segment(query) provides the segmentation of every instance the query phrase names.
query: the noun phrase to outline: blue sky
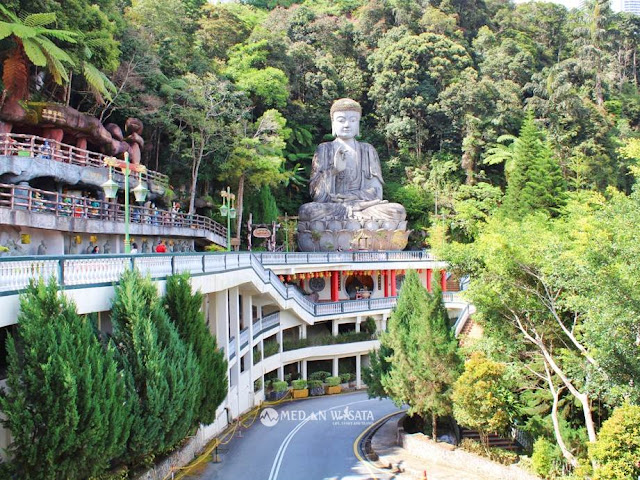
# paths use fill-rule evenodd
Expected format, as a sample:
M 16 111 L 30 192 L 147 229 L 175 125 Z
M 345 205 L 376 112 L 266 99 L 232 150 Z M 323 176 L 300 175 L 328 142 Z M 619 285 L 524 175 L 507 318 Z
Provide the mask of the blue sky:
M 556 3 L 561 4 L 568 8 L 575 8 L 579 6 L 581 2 L 581 0 L 550 0 Z M 516 4 L 517 3 L 523 3 L 529 0 L 514 0 Z

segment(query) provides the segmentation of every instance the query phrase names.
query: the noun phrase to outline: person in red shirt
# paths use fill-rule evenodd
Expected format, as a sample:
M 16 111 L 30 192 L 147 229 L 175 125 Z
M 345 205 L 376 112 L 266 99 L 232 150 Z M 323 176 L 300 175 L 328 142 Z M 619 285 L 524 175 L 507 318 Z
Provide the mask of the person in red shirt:
M 155 249 L 156 253 L 166 253 L 167 251 L 166 245 L 165 244 L 163 239 L 156 247 Z

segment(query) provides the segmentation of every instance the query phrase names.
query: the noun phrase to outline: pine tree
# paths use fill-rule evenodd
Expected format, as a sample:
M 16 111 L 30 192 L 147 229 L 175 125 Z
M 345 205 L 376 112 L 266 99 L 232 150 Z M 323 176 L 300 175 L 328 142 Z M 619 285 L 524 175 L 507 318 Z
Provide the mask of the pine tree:
M 9 388 L 0 398 L 0 408 L 6 417 L 3 423 L 12 433 L 13 441 L 9 449 L 12 457 L 11 468 L 20 478 L 30 480 L 58 478 L 73 479 L 84 479 L 103 473 L 124 450 L 128 436 L 131 418 L 124 381 L 118 370 L 113 349 L 104 350 L 87 319 L 77 314 L 74 304 L 59 293 L 55 281 L 51 280 L 47 286 L 42 282 L 31 284 L 20 298 L 19 326 L 16 336 L 7 339 L 8 369 L 7 383 Z
M 383 385 L 383 378 L 387 376 L 391 368 L 389 360 L 393 354 L 393 350 L 381 342 L 380 349 L 371 351 L 369 355 L 369 366 L 363 369 L 363 380 L 367 387 L 367 393 L 369 398 L 382 398 L 389 397 Z
M 117 289 L 112 309 L 112 321 L 115 328 L 113 338 L 120 351 L 120 360 L 129 373 L 129 388 L 135 392 L 135 416 L 128 445 L 128 460 L 135 462 L 146 460 L 156 454 L 166 452 L 179 443 L 193 427 L 197 402 L 201 395 L 199 383 L 200 373 L 196 358 L 192 350 L 181 341 L 175 328 L 166 315 L 154 284 L 148 279 L 143 279 L 138 271 L 128 271 L 122 277 Z
M 379 380 L 385 391 L 396 404 L 409 404 L 409 414 L 418 414 L 425 418 L 431 417 L 433 439 L 437 438 L 437 417 L 451 413 L 450 401 L 451 388 L 457 377 L 460 367 L 460 362 L 457 352 L 457 344 L 452 335 L 447 314 L 443 304 L 441 291 L 437 288 L 431 296 L 422 285 L 416 272 L 409 272 L 405 278 L 396 308 L 389 319 L 388 332 L 381 337 L 381 344 L 393 352 L 387 360 L 391 366 L 390 371 Z
M 200 370 L 200 380 L 201 394 L 198 404 L 196 420 L 203 424 L 212 423 L 215 419 L 217 407 L 223 402 L 227 392 L 227 363 L 223 351 L 217 347 L 216 339 L 210 333 L 205 323 L 201 309 L 203 297 L 200 292 L 192 293 L 188 274 L 171 276 L 167 278 L 166 291 L 164 302 L 169 317 L 175 326 L 185 344 L 190 345 L 196 356 Z
M 521 128 L 518 139 L 514 143 L 514 155 L 507 180 L 508 184 L 505 196 L 504 207 L 508 215 L 513 218 L 519 218 L 535 211 L 545 211 L 551 215 L 557 214 L 559 209 L 566 203 L 566 185 L 559 165 L 552 155 L 552 149 L 549 143 L 545 140 L 542 132 L 536 127 L 533 115 L 530 110 Z

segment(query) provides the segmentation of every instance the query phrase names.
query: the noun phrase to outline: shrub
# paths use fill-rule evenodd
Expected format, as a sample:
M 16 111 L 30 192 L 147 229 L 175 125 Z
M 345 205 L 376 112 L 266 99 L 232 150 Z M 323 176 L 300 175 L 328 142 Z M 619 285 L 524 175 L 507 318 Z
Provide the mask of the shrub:
M 275 392 L 283 392 L 287 390 L 288 386 L 287 382 L 283 381 L 274 381 L 272 384 L 274 393 Z
M 307 381 L 308 388 L 313 389 L 322 387 L 322 381 L 320 380 L 312 380 L 314 379 Z
M 292 382 L 292 386 L 294 390 L 302 390 L 306 388 L 307 386 L 307 381 L 303 379 L 299 379 L 297 380 L 293 380 Z
M 351 374 L 349 373 L 341 373 L 339 376 L 342 384 L 343 383 L 347 383 L 349 382 L 351 378 Z
M 531 459 L 532 466 L 534 473 L 545 478 L 551 477 L 557 473 L 557 466 L 561 460 L 561 453 L 558 447 L 544 437 L 540 437 L 535 442 Z
M 516 463 L 519 457 L 516 453 L 493 447 L 487 447 L 481 443 L 468 439 L 464 439 L 459 446 L 464 450 L 479 455 L 501 464 L 506 465 L 510 465 Z
M 287 381 L 287 384 L 291 384 L 292 378 L 292 374 L 290 373 L 286 374 L 285 374 L 283 378 L 286 383 Z
M 590 447 L 589 453 L 591 458 L 597 465 L 594 474 L 593 480 L 619 480 L 636 479 L 640 474 L 640 406 L 627 404 L 615 409 L 610 418 L 605 421 L 600 430 L 597 442 Z
M 253 352 L 253 364 L 255 365 L 261 361 L 262 359 L 262 353 L 258 348 L 254 347 Z
M 338 376 L 331 376 L 326 378 L 326 382 L 328 386 L 332 387 L 340 385 L 341 381 L 341 378 Z
M 309 376 L 310 381 L 311 380 L 319 380 L 323 383 L 327 378 L 331 376 L 331 372 L 322 371 L 318 371 L 313 373 Z
M 270 341 L 264 342 L 263 351 L 264 358 L 266 358 L 275 354 L 279 352 L 279 344 L 274 340 Z
M 361 331 L 365 333 L 367 333 L 371 335 L 375 334 L 377 329 L 375 320 L 371 317 L 367 317 L 367 319 L 361 325 Z

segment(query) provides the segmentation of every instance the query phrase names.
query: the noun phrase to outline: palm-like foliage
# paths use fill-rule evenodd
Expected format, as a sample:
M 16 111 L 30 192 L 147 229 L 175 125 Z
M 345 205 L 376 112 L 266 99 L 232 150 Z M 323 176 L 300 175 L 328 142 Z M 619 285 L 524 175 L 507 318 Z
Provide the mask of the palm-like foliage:
M 64 30 L 51 29 L 46 27 L 56 21 L 55 13 L 40 13 L 28 15 L 22 19 L 0 4 L 0 40 L 11 37 L 16 45 L 3 63 L 3 79 L 4 87 L 10 97 L 18 100 L 26 98 L 28 93 L 28 61 L 39 67 L 46 67 L 56 83 L 61 84 L 69 79 L 65 65 L 73 66 L 74 62 L 67 52 L 58 47 L 51 39 L 56 39 L 75 44 L 77 34 Z
M 99 103 L 103 103 L 103 98 L 111 99 L 111 94 L 116 92 L 116 88 L 106 75 L 92 64 L 93 49 L 102 45 L 108 40 L 97 34 L 87 34 L 47 28 L 56 21 L 56 15 L 52 13 L 40 13 L 28 15 L 22 18 L 0 5 L 0 40 L 11 37 L 16 45 L 3 64 L 3 81 L 5 89 L 10 97 L 19 100 L 28 97 L 28 62 L 47 69 L 57 84 L 71 81 L 67 68 L 78 66 L 91 92 Z M 70 52 L 63 50 L 54 43 L 52 39 L 59 40 L 75 44 L 79 47 Z

